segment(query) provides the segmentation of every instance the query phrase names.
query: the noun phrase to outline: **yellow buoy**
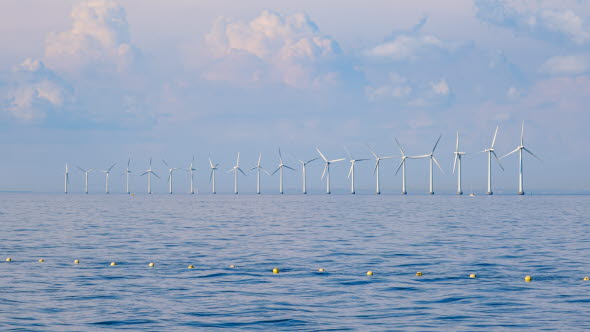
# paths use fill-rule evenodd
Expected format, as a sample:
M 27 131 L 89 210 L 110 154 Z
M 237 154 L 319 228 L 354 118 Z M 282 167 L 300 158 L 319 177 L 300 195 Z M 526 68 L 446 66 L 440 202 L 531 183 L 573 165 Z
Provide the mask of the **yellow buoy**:
M 473 273 L 468 276 L 471 278 L 476 278 L 477 277 L 476 274 Z
M 371 271 L 367 271 L 366 274 L 368 276 L 372 276 L 373 274 L 373 272 Z
M 38 262 L 43 263 L 44 262 L 44 258 L 43 260 L 42 258 L 38 260 Z
M 235 265 L 230 265 L 229 268 L 235 268 Z
M 147 265 L 150 267 L 154 267 L 155 265 L 155 263 L 151 262 Z
M 421 272 L 416 272 L 416 276 L 421 276 L 424 274 Z
M 277 274 L 281 271 L 277 268 L 273 268 L 272 272 L 274 273 L 272 274 Z
M 194 269 L 194 266 L 192 265 L 188 265 L 188 269 Z
M 527 275 L 527 276 L 524 277 L 524 281 L 527 282 L 528 282 L 532 281 L 532 277 Z
M 320 268 L 319 267 L 318 272 L 325 272 L 325 269 L 324 268 Z
M 77 259 L 75 261 L 74 259 L 74 264 L 79 264 L 80 261 Z
M 590 277 L 587 276 L 582 279 L 585 281 L 590 281 Z
M 111 261 L 110 266 L 115 266 L 118 264 L 116 262 L 112 262 Z
M 7 259 L 6 257 L 6 262 L 11 262 L 12 260 L 9 256 Z

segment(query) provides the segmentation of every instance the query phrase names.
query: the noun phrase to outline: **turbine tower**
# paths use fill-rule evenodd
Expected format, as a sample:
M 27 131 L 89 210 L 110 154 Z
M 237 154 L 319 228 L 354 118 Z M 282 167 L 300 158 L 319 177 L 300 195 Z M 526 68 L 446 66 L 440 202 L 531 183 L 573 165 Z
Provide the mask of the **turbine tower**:
M 444 172 L 438 162 L 434 156 L 434 153 L 439 142 L 442 137 L 442 135 L 440 135 L 434 146 L 432 150 L 429 154 L 412 157 L 418 159 L 429 158 L 429 194 L 433 195 L 434 194 L 433 183 L 433 161 L 437 165 L 441 172 L 444 174 Z
M 523 178 L 523 150 L 525 151 L 540 161 L 542 160 L 538 157 L 531 151 L 524 146 L 524 122 L 523 120 L 521 135 L 520 144 L 516 149 L 505 155 L 500 158 L 501 159 L 518 151 L 519 153 L 519 180 L 518 195 L 524 195 Z
M 238 171 L 242 173 L 244 175 L 246 175 L 243 171 L 239 166 L 240 153 L 238 152 L 237 156 L 236 165 L 226 173 L 230 173 L 233 172 L 234 174 L 234 194 L 238 194 Z
M 376 194 L 381 194 L 380 187 L 380 164 L 381 160 L 389 159 L 393 158 L 393 156 L 381 157 L 376 154 L 371 148 L 371 147 L 367 145 L 370 151 L 373 155 L 375 159 L 375 163 L 374 174 L 376 177 Z
M 106 170 L 101 170 L 99 171 L 105 174 L 105 193 L 108 194 L 109 194 L 109 176 L 110 172 L 112 169 L 116 164 L 116 163 L 112 165 Z
M 165 160 L 162 160 L 164 164 L 168 167 L 169 176 L 168 176 L 169 194 L 171 194 L 173 193 L 172 188 L 172 176 L 173 172 L 179 169 L 180 168 L 172 168 L 167 164 Z
M 69 175 L 68 164 L 66 162 L 65 166 L 64 181 L 64 191 L 66 195 L 68 193 Z
M 490 147 L 480 152 L 487 152 L 488 156 L 488 163 L 487 184 L 487 195 L 493 195 L 492 185 L 491 164 L 492 164 L 491 159 L 492 155 L 494 156 L 502 170 L 504 171 L 504 169 L 500 162 L 500 161 L 494 150 L 495 141 L 496 139 L 499 126 L 497 126 L 493 137 L 492 143 Z
M 271 175 L 261 166 L 261 153 L 259 153 L 259 157 L 258 162 L 256 166 L 249 169 L 250 171 L 253 170 L 257 170 L 257 194 L 261 194 L 260 177 L 260 173 L 261 171 L 267 174 L 267 175 Z
M 85 184 L 84 191 L 85 189 L 85 194 L 88 194 L 88 174 L 93 171 L 93 169 L 85 170 L 78 166 L 76 167 L 81 171 L 85 173 Z
M 299 160 L 302 166 L 302 192 L 303 194 L 307 194 L 307 189 L 306 172 L 306 168 L 307 164 L 308 164 L 320 158 L 318 157 L 312 159 L 307 161 Z
M 279 147 L 279 158 L 280 162 L 278 168 L 270 175 L 274 175 L 278 170 L 279 172 L 279 193 L 282 194 L 283 194 L 283 168 L 286 168 L 294 171 L 296 170 L 289 166 L 284 164 L 283 161 L 281 151 Z
M 456 166 L 457 168 L 457 192 L 458 196 L 463 194 L 462 187 L 462 179 L 461 175 L 462 167 L 461 161 L 462 163 L 462 156 L 466 154 L 465 152 L 460 152 L 459 149 L 459 132 L 457 131 L 456 145 L 456 149 L 454 153 L 453 173 L 454 174 Z
M 193 174 L 194 170 L 195 172 L 196 170 L 193 165 L 194 163 L 194 154 L 188 168 L 187 167 L 187 171 L 189 172 L 189 194 L 194 194 L 193 179 L 194 179 Z
M 332 160 L 328 160 L 316 146 L 317 153 L 318 152 L 323 160 L 324 160 L 325 164 L 324 170 L 323 170 L 321 178 L 322 180 L 326 175 L 326 192 L 327 194 L 331 194 L 330 181 L 330 165 L 333 163 L 345 160 L 345 158 L 343 158 Z
M 126 175 L 126 190 L 127 194 L 130 194 L 129 183 L 129 176 L 131 172 L 129 169 L 130 165 L 130 157 L 128 160 L 127 167 L 124 173 L 122 173 Z
M 142 176 L 147 174 L 147 186 L 148 194 L 152 194 L 151 189 L 151 177 L 152 173 L 157 178 L 159 179 L 160 178 L 152 169 L 152 159 L 150 156 L 149 162 L 149 166 L 148 170 L 139 176 Z
M 218 169 L 219 163 L 215 164 L 212 162 L 211 158 L 209 158 L 210 170 L 210 183 L 212 183 L 212 194 L 216 194 L 216 188 L 215 175 L 215 171 Z
M 345 146 L 345 149 L 350 159 L 349 161 L 351 164 L 351 166 L 347 177 L 351 179 L 351 194 L 355 194 L 355 166 L 356 162 L 365 161 L 370 159 L 354 159 L 349 151 Z

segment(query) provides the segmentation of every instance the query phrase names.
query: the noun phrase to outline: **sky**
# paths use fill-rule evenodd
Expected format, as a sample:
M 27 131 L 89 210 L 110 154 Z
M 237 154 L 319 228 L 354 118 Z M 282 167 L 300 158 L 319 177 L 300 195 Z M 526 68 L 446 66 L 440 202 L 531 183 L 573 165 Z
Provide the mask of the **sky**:
M 83 191 L 83 174 L 76 167 L 103 170 L 117 162 L 111 177 L 111 192 L 124 191 L 122 171 L 131 157 L 132 192 L 145 192 L 146 178 L 138 176 L 147 169 L 150 156 L 161 180 L 154 182 L 154 192 L 166 192 L 167 162 L 171 167 L 186 168 L 194 154 L 198 191 L 205 194 L 209 189 L 208 157 L 219 163 L 218 192 L 231 192 L 234 176 L 225 172 L 234 166 L 237 152 L 241 153 L 240 166 L 246 171 L 255 165 L 261 152 L 263 166 L 272 173 L 278 164 L 278 148 L 282 150 L 286 164 L 298 169 L 284 173 L 287 193 L 299 192 L 301 179 L 298 159 L 318 158 L 317 146 L 331 159 L 348 158 L 345 146 L 355 158 L 373 158 L 368 146 L 380 155 L 395 157 L 381 162 L 382 192 L 392 194 L 401 192 L 401 176 L 395 174 L 401 153 L 393 138 L 398 138 L 407 155 L 429 154 L 439 136 L 443 136 L 434 154 L 444 170 L 435 170 L 435 192 L 454 193 L 456 180 L 453 163 L 457 131 L 460 137 L 460 150 L 468 153 L 463 160 L 464 191 L 486 192 L 487 156 L 480 151 L 490 146 L 497 125 L 499 129 L 495 147 L 499 157 L 517 148 L 524 120 L 524 144 L 542 160 L 525 154 L 525 191 L 535 193 L 590 193 L 588 138 L 590 87 L 590 1 L 506 1 L 494 0 L 414 1 L 374 0 L 346 3 L 330 1 L 123 1 L 7 0 L 0 2 L 0 191 L 62 192 L 65 162 L 70 166 L 71 192 Z M 492 165 L 495 193 L 517 192 L 518 158 L 513 154 Z M 423 194 L 428 191 L 428 160 L 410 160 L 407 171 L 409 193 Z M 358 193 L 374 192 L 374 160 L 359 162 L 356 171 Z M 348 191 L 348 160 L 332 165 L 332 190 L 337 193 Z M 315 161 L 308 170 L 310 192 L 322 192 L 322 163 Z M 104 173 L 90 173 L 90 192 L 97 193 L 104 191 Z M 187 172 L 177 171 L 173 179 L 177 192 L 187 192 Z M 239 179 L 242 193 L 255 192 L 255 173 Z M 263 176 L 263 191 L 276 194 L 279 178 Z

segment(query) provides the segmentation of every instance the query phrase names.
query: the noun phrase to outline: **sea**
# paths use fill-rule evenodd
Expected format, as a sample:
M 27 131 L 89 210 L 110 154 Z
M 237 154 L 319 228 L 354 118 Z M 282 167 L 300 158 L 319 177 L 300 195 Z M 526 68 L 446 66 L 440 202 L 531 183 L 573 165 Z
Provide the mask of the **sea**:
M 428 195 L 122 195 L 1 193 L 0 204 L 0 331 L 49 331 L 141 330 L 164 331 L 268 330 L 279 331 L 491 331 L 590 330 L 590 282 L 582 279 L 590 274 L 590 196 L 508 195 L 480 196 Z

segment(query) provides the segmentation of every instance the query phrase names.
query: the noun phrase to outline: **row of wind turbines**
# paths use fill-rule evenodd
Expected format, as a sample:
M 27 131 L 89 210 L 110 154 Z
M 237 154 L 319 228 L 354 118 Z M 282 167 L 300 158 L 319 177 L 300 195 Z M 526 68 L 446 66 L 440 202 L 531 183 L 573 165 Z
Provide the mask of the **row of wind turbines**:
M 524 146 L 524 122 L 521 131 L 520 143 L 515 149 L 501 157 L 497 155 L 494 148 L 498 132 L 499 126 L 495 129 L 491 145 L 480 152 L 488 154 L 487 175 L 487 194 L 492 196 L 492 157 L 495 159 L 500 168 L 504 170 L 500 160 L 508 156 L 518 152 L 519 162 L 518 195 L 524 195 L 523 176 L 523 151 L 540 160 L 533 152 Z M 445 174 L 434 154 L 443 135 L 440 135 L 429 154 L 411 156 L 406 154 L 400 142 L 395 138 L 396 143 L 400 151 L 400 163 L 396 171 L 396 176 L 401 169 L 402 185 L 402 194 L 407 194 L 406 185 L 406 163 L 408 159 L 429 159 L 429 194 L 434 194 L 434 164 Z M 307 195 L 307 165 L 319 159 L 323 160 L 324 166 L 321 179 L 326 179 L 326 193 L 331 194 L 330 168 L 332 164 L 346 160 L 346 158 L 330 159 L 316 147 L 318 157 L 307 160 L 300 160 L 302 175 L 302 193 Z M 270 173 L 261 165 L 262 157 L 260 152 L 257 164 L 248 171 L 256 171 L 256 193 L 261 195 L 261 172 L 271 176 L 279 172 L 279 193 L 283 195 L 283 174 L 285 168 L 292 171 L 297 171 L 284 163 L 282 154 L 279 147 L 279 164 L 274 172 Z M 171 168 L 166 161 L 162 160 L 164 164 L 168 169 L 168 185 L 169 193 L 173 194 L 173 172 L 180 170 L 187 171 L 189 176 L 189 193 L 194 195 L 194 172 L 198 169 L 194 167 L 194 156 L 187 168 Z M 453 174 L 457 173 L 457 195 L 463 195 L 461 168 L 462 164 L 462 157 L 468 153 L 460 151 L 459 142 L 459 133 L 457 132 L 453 166 Z M 380 161 L 393 158 L 397 156 L 380 156 L 368 146 L 375 162 L 374 173 L 376 180 L 376 194 L 381 194 L 380 179 Z M 86 169 L 77 167 L 85 175 L 84 192 L 88 194 L 88 174 L 94 171 L 105 173 L 105 192 L 109 194 L 109 175 L 116 163 L 105 170 Z M 367 161 L 371 159 L 357 159 L 345 148 L 349 158 L 350 166 L 348 174 L 350 181 L 350 193 L 355 195 L 355 166 L 357 162 Z M 240 154 L 238 151 L 236 163 L 227 173 L 233 173 L 234 179 L 234 193 L 238 194 L 239 174 L 247 175 L 240 166 Z M 216 173 L 220 164 L 214 162 L 209 158 L 211 193 L 216 195 Z M 139 176 L 147 176 L 147 193 L 151 195 L 151 176 L 159 177 L 152 168 L 152 161 L 150 157 L 148 169 Z M 125 171 L 121 174 L 126 176 L 126 192 L 130 195 L 129 178 L 131 174 L 129 158 Z M 64 180 L 64 190 L 67 195 L 69 188 L 69 168 L 66 162 Z

